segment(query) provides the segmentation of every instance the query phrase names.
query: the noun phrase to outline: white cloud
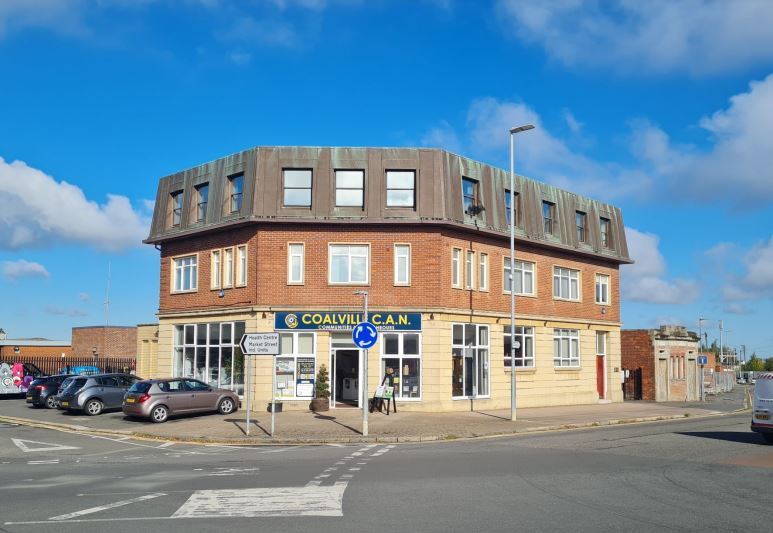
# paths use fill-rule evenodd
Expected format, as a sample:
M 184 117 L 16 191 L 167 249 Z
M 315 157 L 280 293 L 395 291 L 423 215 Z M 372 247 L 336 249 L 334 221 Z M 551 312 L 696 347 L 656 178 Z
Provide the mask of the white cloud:
M 441 121 L 439 126 L 431 129 L 422 137 L 421 142 L 422 146 L 439 147 L 455 153 L 460 153 L 462 148 L 460 141 L 455 131 L 447 121 Z
M 730 106 L 700 120 L 699 124 L 710 136 L 711 145 L 706 151 L 689 146 L 674 146 L 665 131 L 645 122 L 635 124 L 634 147 L 644 164 L 675 193 L 686 199 L 707 200 L 722 198 L 737 204 L 743 202 L 759 205 L 768 204 L 773 198 L 773 136 L 769 127 L 773 123 L 773 73 L 761 81 L 751 82 L 749 91 L 730 97 Z
M 550 57 L 572 68 L 609 67 L 626 73 L 655 72 L 659 73 L 687 71 L 698 75 L 737 71 L 748 66 L 773 60 L 773 10 L 768 0 L 685 0 L 681 1 L 661 0 L 640 1 L 630 0 L 560 0 L 533 2 L 521 0 L 498 0 L 497 11 L 503 20 L 504 32 L 513 33 L 525 42 L 542 46 Z
M 660 304 L 687 304 L 696 300 L 700 293 L 700 289 L 696 281 L 684 279 L 666 279 L 667 270 L 665 260 L 659 249 L 659 238 L 656 234 L 640 232 L 630 227 L 626 227 L 626 237 L 630 255 L 636 264 L 621 266 L 621 291 L 622 299 Z
M 88 313 L 80 309 L 74 308 L 64 308 L 59 306 L 53 305 L 48 305 L 44 307 L 44 311 L 48 314 L 62 316 L 77 317 L 81 317 L 88 316 Z
M 57 181 L 43 172 L 20 161 L 8 163 L 0 156 L 0 248 L 13 249 L 37 246 L 63 241 L 86 244 L 98 249 L 116 251 L 139 245 L 148 232 L 149 219 L 138 214 L 125 196 L 108 195 L 106 203 L 100 204 L 88 199 L 80 188 L 64 181 Z
M 564 119 L 572 133 L 578 134 L 584 125 L 582 122 L 578 121 L 571 111 L 565 108 L 563 112 Z
M 736 302 L 730 302 L 725 305 L 723 310 L 727 313 L 731 314 L 735 314 L 742 315 L 752 314 L 754 312 L 750 308 L 740 303 Z
M 27 28 L 43 28 L 51 30 L 57 33 L 74 35 L 86 33 L 81 17 L 82 0 L 3 0 L 0 4 L 0 38 L 4 37 L 12 30 L 19 30 Z
M 90 296 L 88 293 L 82 292 L 78 294 L 78 296 L 79 300 L 85 302 L 90 300 Z
M 769 241 L 757 244 L 746 256 L 744 262 L 746 266 L 746 274 L 744 280 L 745 285 L 754 289 L 773 290 L 773 236 Z
M 23 278 L 30 278 L 39 277 L 46 278 L 50 277 L 50 274 L 44 266 L 38 263 L 21 259 L 14 261 L 4 261 L 2 264 L 2 271 L 5 278 L 9 280 L 17 280 Z

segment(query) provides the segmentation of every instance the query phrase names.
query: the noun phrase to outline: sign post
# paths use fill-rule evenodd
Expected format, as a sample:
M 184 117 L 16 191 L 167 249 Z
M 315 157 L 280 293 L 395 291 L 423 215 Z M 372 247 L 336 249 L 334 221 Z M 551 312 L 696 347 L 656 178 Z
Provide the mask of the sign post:
M 279 333 L 273 332 L 267 333 L 246 333 L 241 337 L 240 346 L 243 355 L 247 357 L 247 386 L 246 401 L 247 405 L 246 422 L 246 435 L 250 436 L 250 428 L 251 422 L 250 418 L 251 410 L 251 356 L 256 355 L 268 355 L 272 356 L 272 374 L 274 379 L 272 388 L 271 409 L 272 413 L 271 432 L 271 438 L 274 434 L 274 412 L 275 408 L 274 404 L 275 394 L 275 357 L 279 352 Z
M 362 431 L 362 436 L 368 436 L 368 377 L 368 349 L 374 345 L 378 338 L 378 332 L 376 328 L 372 323 L 368 322 L 368 291 L 358 291 L 354 294 L 364 296 L 364 306 L 363 321 L 356 325 L 352 331 L 352 338 L 355 345 L 364 350 L 363 361 L 363 372 L 362 389 L 360 396 L 362 403 L 363 414 Z
M 698 362 L 700 366 L 701 370 L 700 377 L 700 388 L 701 402 L 705 401 L 704 392 L 704 365 L 708 363 L 707 356 L 703 355 L 698 355 Z

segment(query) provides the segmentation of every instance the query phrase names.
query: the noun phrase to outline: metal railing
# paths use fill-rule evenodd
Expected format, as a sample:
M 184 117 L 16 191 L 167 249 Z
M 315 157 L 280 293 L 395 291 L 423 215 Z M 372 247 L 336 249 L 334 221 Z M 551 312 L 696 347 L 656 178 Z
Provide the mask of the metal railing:
M 24 355 L 17 359 L 5 360 L 0 361 L 0 363 L 5 363 L 12 364 L 18 362 L 35 364 L 44 374 L 51 375 L 70 372 L 75 367 L 96 367 L 102 372 L 122 372 L 131 373 L 136 370 L 136 357 L 111 357 L 107 358 L 81 357 L 69 357 L 63 358 L 59 356 L 36 356 Z

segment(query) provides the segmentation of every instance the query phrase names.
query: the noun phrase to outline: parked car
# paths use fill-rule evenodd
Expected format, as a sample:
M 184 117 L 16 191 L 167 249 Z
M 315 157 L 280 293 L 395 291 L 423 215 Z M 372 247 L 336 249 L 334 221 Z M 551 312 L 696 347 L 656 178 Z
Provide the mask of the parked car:
M 745 378 L 741 377 L 740 376 L 737 380 L 737 384 L 746 384 L 746 382 Z
M 128 416 L 147 418 L 156 423 L 163 423 L 172 415 L 189 413 L 208 412 L 216 411 L 224 415 L 230 414 L 238 410 L 239 402 L 238 395 L 233 391 L 225 389 L 214 388 L 201 381 L 187 378 L 170 378 L 146 380 L 135 383 L 125 395 L 122 410 Z
M 58 406 L 58 400 L 57 396 L 59 388 L 65 380 L 72 376 L 65 374 L 58 375 L 39 378 L 32 382 L 26 396 L 26 402 L 31 404 L 35 407 L 44 407 L 52 409 Z
M 751 430 L 760 433 L 768 444 L 773 444 L 773 373 L 765 373 L 758 376 L 759 382 L 754 389 L 752 404 L 752 413 Z
M 749 383 L 753 385 L 756 384 L 756 378 L 752 377 L 751 379 L 750 377 Z
M 124 395 L 134 384 L 143 378 L 129 374 L 116 373 L 112 374 L 102 374 L 74 377 L 64 390 L 58 396 L 61 410 L 82 411 L 86 414 L 92 416 L 98 415 L 107 409 L 117 409 L 121 408 Z

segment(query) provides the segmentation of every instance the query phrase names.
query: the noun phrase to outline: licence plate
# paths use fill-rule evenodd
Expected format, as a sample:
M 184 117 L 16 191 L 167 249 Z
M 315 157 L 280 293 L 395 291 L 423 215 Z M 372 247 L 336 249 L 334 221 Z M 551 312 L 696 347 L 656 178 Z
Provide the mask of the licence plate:
M 768 420 L 770 419 L 770 415 L 768 414 L 755 414 L 755 417 L 760 420 Z
M 61 402 L 62 407 L 69 407 L 69 402 L 65 401 Z
M 28 403 L 33 401 L 33 400 L 32 396 L 26 396 L 26 402 L 28 402 Z
M 133 398 L 128 398 L 124 401 L 127 403 L 135 403 L 135 399 Z

